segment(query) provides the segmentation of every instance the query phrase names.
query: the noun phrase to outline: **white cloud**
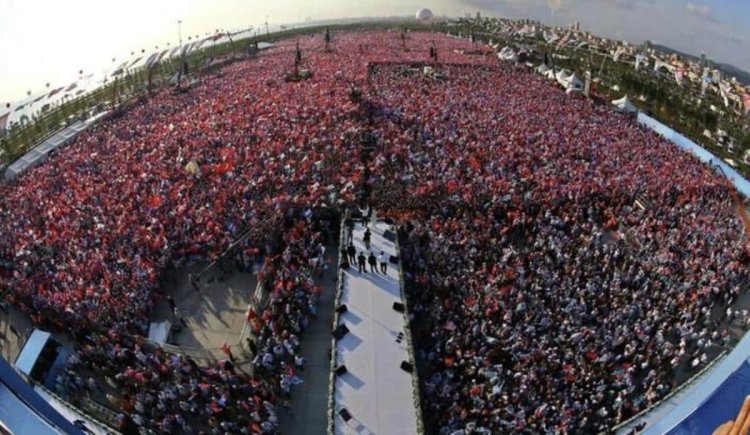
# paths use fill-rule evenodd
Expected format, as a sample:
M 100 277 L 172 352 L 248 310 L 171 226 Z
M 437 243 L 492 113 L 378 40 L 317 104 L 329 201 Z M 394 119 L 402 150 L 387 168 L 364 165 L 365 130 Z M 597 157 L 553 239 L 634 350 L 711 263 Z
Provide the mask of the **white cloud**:
M 686 4 L 686 9 L 689 13 L 708 19 L 713 19 L 712 12 L 710 7 L 706 5 L 699 5 L 691 3 Z

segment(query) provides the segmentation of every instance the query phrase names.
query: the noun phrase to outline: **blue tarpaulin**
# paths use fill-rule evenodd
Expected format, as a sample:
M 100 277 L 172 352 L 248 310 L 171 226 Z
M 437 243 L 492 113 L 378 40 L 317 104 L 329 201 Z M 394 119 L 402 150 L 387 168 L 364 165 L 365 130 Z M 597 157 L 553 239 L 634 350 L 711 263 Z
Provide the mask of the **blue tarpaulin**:
M 56 434 L 83 435 L 82 431 L 65 418 L 35 392 L 4 359 L 0 357 L 0 420 L 12 433 L 21 434 L 33 434 L 37 435 Z
M 669 411 L 664 415 L 660 415 L 657 421 L 650 423 L 644 432 L 645 435 L 656 435 L 667 434 L 674 435 L 693 434 L 697 435 L 710 434 L 720 425 L 735 418 L 740 409 L 745 397 L 750 394 L 750 333 L 746 333 L 729 355 L 718 363 L 705 375 L 688 388 L 689 392 L 686 396 L 674 397 L 661 404 Z M 656 414 L 661 414 L 657 408 Z
M 746 360 L 735 372 L 728 376 L 721 386 L 703 403 L 696 410 L 669 432 L 674 435 L 691 434 L 709 434 L 726 421 L 733 420 L 737 415 L 745 398 L 750 392 L 750 364 Z

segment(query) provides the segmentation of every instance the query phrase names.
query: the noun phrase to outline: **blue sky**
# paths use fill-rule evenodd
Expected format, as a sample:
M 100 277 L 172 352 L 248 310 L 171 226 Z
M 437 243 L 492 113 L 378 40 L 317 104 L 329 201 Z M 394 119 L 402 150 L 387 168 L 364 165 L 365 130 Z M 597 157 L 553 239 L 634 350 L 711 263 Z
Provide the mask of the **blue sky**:
M 583 28 L 605 36 L 626 39 L 638 42 L 649 39 L 695 55 L 705 51 L 708 56 L 718 61 L 732 63 L 739 67 L 750 70 L 750 1 L 745 0 L 552 0 L 460 0 L 464 5 L 482 10 L 488 13 L 517 17 L 529 16 L 551 24 L 566 24 L 579 20 Z
M 750 0 L 376 0 L 132 0 L 115 2 L 111 0 L 0 0 L 0 104 L 22 98 L 27 90 L 42 91 L 48 81 L 52 87 L 68 84 L 77 77 L 78 70 L 95 71 L 112 64 L 111 59 L 128 60 L 130 52 L 177 43 L 177 19 L 183 19 L 183 35 L 203 35 L 218 28 L 262 27 L 266 14 L 271 24 L 299 22 L 308 17 L 315 19 L 364 16 L 411 15 L 420 7 L 430 7 L 436 15 L 458 16 L 479 11 L 486 15 L 537 19 L 549 24 L 566 25 L 579 20 L 583 28 L 605 36 L 626 39 L 637 42 L 649 39 L 695 55 L 705 52 L 716 61 L 730 63 L 750 71 Z

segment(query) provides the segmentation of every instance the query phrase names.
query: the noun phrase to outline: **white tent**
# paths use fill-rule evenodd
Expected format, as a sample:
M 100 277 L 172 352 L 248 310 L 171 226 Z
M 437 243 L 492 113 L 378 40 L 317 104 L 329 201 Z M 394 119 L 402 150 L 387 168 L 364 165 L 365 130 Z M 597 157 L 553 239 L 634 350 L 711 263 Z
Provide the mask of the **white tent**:
M 535 70 L 538 74 L 545 75 L 550 69 L 547 65 L 543 64 L 541 64 L 535 68 Z
M 557 71 L 555 75 L 555 79 L 562 85 L 566 84 L 568 79 L 573 75 L 570 71 L 563 69 Z
M 632 104 L 628 96 L 626 95 L 619 99 L 611 101 L 616 108 L 617 111 L 625 113 L 636 113 L 638 110 L 636 106 Z
M 574 90 L 579 91 L 583 90 L 584 85 L 584 81 L 577 76 L 578 75 L 573 74 L 569 79 L 567 89 L 570 90 Z
M 506 46 L 498 53 L 498 57 L 502 60 L 514 62 L 518 60 L 518 56 L 516 52 L 511 48 Z
M 148 339 L 150 341 L 153 343 L 162 344 L 167 344 L 169 335 L 171 328 L 171 323 L 169 320 L 165 320 L 161 322 L 151 322 L 149 326 Z
M 564 70 L 560 70 L 555 77 L 558 83 L 562 86 L 568 91 L 574 92 L 577 91 L 582 91 L 583 89 L 584 82 L 578 77 L 573 73 L 569 73 Z

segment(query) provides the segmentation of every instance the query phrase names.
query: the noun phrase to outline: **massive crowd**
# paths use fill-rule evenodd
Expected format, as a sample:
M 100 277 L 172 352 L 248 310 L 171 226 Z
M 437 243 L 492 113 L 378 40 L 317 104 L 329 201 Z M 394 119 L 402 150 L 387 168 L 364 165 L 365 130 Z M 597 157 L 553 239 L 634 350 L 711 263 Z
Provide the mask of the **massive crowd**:
M 401 237 L 414 310 L 417 347 L 425 366 L 424 398 L 427 417 L 435 431 L 538 432 L 601 432 L 656 402 L 673 388 L 677 371 L 702 368 L 728 339 L 727 332 L 717 326 L 727 305 L 736 299 L 747 280 L 742 226 L 728 182 L 689 155 L 605 107 L 596 107 L 586 100 L 566 97 L 541 79 L 473 67 L 444 68 L 444 82 L 428 83 L 403 67 L 387 67 L 373 74 L 374 98 L 384 107 L 399 108 L 383 116 L 383 158 L 374 160 L 387 173 L 374 192 L 394 219 L 403 223 Z
M 590 431 L 612 426 L 665 395 L 672 387 L 672 372 L 683 365 L 702 366 L 723 337 L 711 312 L 735 299 L 747 278 L 743 264 L 742 229 L 730 199 L 731 185 L 696 160 L 605 107 L 563 93 L 548 81 L 503 65 L 468 41 L 426 33 L 411 33 L 404 48 L 399 32 L 336 33 L 331 52 L 324 52 L 321 35 L 285 41 L 256 57 L 206 76 L 188 92 L 165 91 L 130 108 L 123 116 L 100 123 L 40 166 L 0 189 L 0 256 L 3 264 L 1 287 L 9 300 L 34 316 L 37 322 L 74 334 L 82 343 L 60 388 L 65 391 L 91 387 L 78 373 L 81 369 L 97 371 L 122 387 L 121 420 L 142 433 L 190 433 L 196 419 L 216 433 L 275 433 L 278 420 L 275 405 L 295 381 L 295 365 L 300 362 L 299 336 L 314 315 L 317 290 L 310 277 L 312 260 L 320 256 L 319 234 L 313 230 L 301 210 L 352 205 L 363 185 L 371 192 L 371 207 L 399 222 L 417 333 L 417 349 L 424 363 L 425 414 L 435 431 Z M 256 364 L 252 377 L 237 372 L 230 360 L 205 368 L 189 359 L 152 350 L 140 341 L 159 291 L 159 274 L 170 262 L 193 255 L 214 259 L 249 228 L 242 252 L 267 259 L 264 278 L 273 290 L 270 306 L 252 319 L 256 338 Z M 297 41 L 311 78 L 296 83 L 283 80 L 293 69 Z M 374 150 L 363 163 L 359 140 L 366 134 L 375 138 Z M 425 76 L 423 66 L 434 65 L 441 74 Z M 433 39 L 440 64 L 429 57 Z

